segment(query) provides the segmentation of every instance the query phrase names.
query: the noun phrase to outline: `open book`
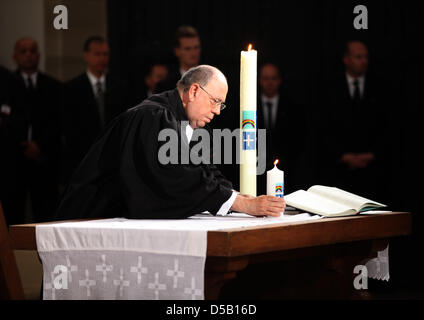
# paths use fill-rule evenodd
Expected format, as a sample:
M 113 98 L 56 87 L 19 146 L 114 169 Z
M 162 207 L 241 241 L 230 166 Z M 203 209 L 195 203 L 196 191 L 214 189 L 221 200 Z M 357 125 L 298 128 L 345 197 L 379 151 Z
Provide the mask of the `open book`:
M 285 196 L 284 197 L 287 205 L 309 212 L 324 216 L 332 217 L 354 215 L 358 213 L 383 207 L 386 207 L 386 205 L 364 198 L 337 188 L 318 185 L 316 185 L 309 188 L 307 191 L 299 190 Z

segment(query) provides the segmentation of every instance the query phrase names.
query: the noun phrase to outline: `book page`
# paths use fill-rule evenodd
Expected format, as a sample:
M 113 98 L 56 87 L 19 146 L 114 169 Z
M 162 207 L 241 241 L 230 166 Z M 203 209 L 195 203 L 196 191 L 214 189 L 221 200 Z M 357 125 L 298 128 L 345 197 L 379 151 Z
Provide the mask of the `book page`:
M 294 207 L 310 212 L 322 215 L 329 216 L 349 214 L 354 214 L 355 210 L 347 206 L 315 193 L 309 192 L 302 190 L 297 191 L 285 196 L 284 198 L 287 204 Z
M 320 185 L 316 185 L 309 188 L 308 191 L 309 192 L 316 194 L 343 204 L 358 211 L 360 211 L 363 207 L 367 206 L 378 207 L 383 207 L 386 205 L 371 200 L 354 194 L 334 187 L 329 187 Z

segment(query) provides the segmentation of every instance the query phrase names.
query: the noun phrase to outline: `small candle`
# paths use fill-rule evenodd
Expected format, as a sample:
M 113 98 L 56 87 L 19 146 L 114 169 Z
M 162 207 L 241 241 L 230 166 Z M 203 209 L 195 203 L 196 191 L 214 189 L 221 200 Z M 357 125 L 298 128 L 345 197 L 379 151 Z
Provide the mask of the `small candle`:
M 274 163 L 274 168 L 271 170 L 267 171 L 267 195 L 269 195 L 283 198 L 284 196 L 284 173 L 283 171 L 278 169 L 277 165 L 279 161 L 278 158 Z

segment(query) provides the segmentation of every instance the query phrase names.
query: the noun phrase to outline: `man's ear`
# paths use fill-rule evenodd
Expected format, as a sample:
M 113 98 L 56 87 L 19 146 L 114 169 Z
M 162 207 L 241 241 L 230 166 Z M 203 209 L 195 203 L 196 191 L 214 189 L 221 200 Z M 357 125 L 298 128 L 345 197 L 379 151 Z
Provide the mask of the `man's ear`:
M 198 90 L 199 88 L 197 84 L 192 84 L 189 89 L 189 101 L 193 101 L 197 95 L 198 94 Z
M 144 77 L 144 83 L 149 87 L 151 85 L 151 81 L 150 81 L 151 79 L 152 78 L 148 75 Z
M 87 64 L 88 60 L 88 54 L 89 53 L 85 52 L 83 54 L 83 59 Z
M 346 54 L 343 58 L 343 61 L 344 65 L 348 65 L 349 61 L 349 59 L 347 55 Z
M 278 82 L 278 87 L 280 87 L 282 82 L 282 78 L 280 77 L 278 77 L 277 84 Z
M 179 47 L 175 47 L 174 50 L 174 54 L 178 59 L 180 55 L 180 48 Z

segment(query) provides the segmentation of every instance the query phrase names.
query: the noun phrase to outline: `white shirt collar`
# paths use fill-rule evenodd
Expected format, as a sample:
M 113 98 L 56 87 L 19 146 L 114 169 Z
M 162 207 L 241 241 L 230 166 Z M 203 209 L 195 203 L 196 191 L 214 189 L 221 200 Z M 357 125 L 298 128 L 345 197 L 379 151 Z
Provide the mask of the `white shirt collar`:
M 360 77 L 356 78 L 356 79 L 349 75 L 350 74 L 346 72 L 346 78 L 349 84 L 349 85 L 353 85 L 355 80 L 358 80 L 359 86 L 362 86 L 365 80 L 365 76 L 364 75 Z
M 279 96 L 278 94 L 273 97 L 273 98 L 266 97 L 266 96 L 262 94 L 261 96 L 263 104 L 265 105 L 268 101 L 269 102 L 273 105 L 272 106 L 278 105 Z
M 348 85 L 349 91 L 351 96 L 353 97 L 355 88 L 354 85 L 354 81 L 358 79 L 358 83 L 361 96 L 363 96 L 364 92 L 365 75 L 364 77 L 364 75 L 355 79 L 346 72 L 346 78 Z
M 181 76 L 183 76 L 183 74 L 188 70 L 185 70 L 181 67 L 180 66 L 179 71 Z
M 23 77 L 25 84 L 25 86 L 29 85 L 27 83 L 27 79 L 30 77 L 34 87 L 36 87 L 37 83 L 37 80 L 38 72 L 34 72 L 33 74 L 29 75 L 23 72 L 21 72 L 21 76 Z
M 98 78 L 94 75 L 88 70 L 87 69 L 86 73 L 90 82 L 93 87 L 95 87 L 98 81 L 100 81 L 104 90 L 105 87 L 105 74 L 104 74 L 99 78 Z
M 190 125 L 189 123 L 186 127 L 186 134 L 188 142 L 190 142 L 193 134 L 194 129 L 190 126 Z

